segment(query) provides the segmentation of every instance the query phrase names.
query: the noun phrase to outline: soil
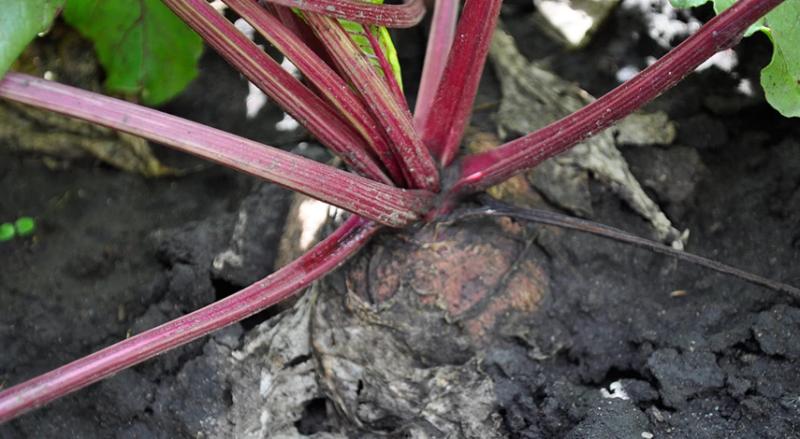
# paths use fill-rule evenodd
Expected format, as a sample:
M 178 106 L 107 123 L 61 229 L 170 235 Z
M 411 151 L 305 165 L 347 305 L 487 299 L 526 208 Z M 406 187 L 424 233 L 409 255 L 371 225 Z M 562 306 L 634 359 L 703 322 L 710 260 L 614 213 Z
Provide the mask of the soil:
M 473 437 L 489 425 L 498 437 L 651 438 L 800 437 L 800 377 L 794 367 L 800 356 L 800 306 L 787 296 L 625 245 L 573 232 L 487 219 L 402 233 L 384 233 L 346 268 L 330 278 L 331 290 L 319 292 L 318 317 L 347 312 L 335 290 L 364 278 L 392 282 L 387 273 L 421 271 L 413 262 L 435 266 L 438 250 L 418 251 L 418 243 L 445 237 L 468 248 L 490 241 L 498 264 L 525 272 L 541 283 L 497 276 L 493 266 L 468 290 L 477 296 L 459 297 L 432 333 L 389 331 L 408 345 L 417 371 L 446 366 L 462 371 L 463 394 L 490 398 L 489 417 L 455 434 Z M 182 177 L 147 179 L 86 160 L 72 162 L 67 169 L 52 170 L 37 156 L 0 151 L 0 221 L 30 214 L 39 220 L 36 236 L 0 244 L 0 387 L 7 387 L 230 294 L 272 271 L 289 201 L 288 192 L 244 176 L 160 148 L 155 151 L 168 165 L 193 171 Z M 647 108 L 666 112 L 679 128 L 675 143 L 667 147 L 633 146 L 622 150 L 637 177 L 680 229 L 690 231 L 687 250 L 799 286 L 800 282 L 800 123 L 782 118 L 756 97 L 735 92 L 742 78 L 758 84 L 758 67 L 766 64 L 769 48 L 763 38 L 753 38 L 737 47 L 739 63 L 732 74 L 713 67 L 692 76 Z M 231 414 L 240 402 L 240 375 L 226 359 L 277 318 L 256 326 L 271 315 L 263 315 L 163 355 L 1 426 L 1 438 L 46 437 L 232 437 L 237 430 Z M 646 65 L 646 58 L 665 53 L 646 33 L 646 16 L 631 7 L 618 8 L 587 48 L 567 53 L 530 23 L 530 1 L 506 2 L 503 19 L 529 59 L 542 59 L 557 73 L 597 95 L 614 86 L 619 67 Z M 204 56 L 201 77 L 165 110 L 291 150 L 304 134 L 271 130 L 284 114 L 268 104 L 254 120 L 245 118 L 246 83 L 213 54 Z M 381 407 L 378 398 L 361 407 L 336 390 L 342 383 L 331 378 L 324 396 L 310 401 L 294 426 L 298 435 L 438 437 L 445 431 L 429 423 L 417 430 L 415 418 L 369 415 L 354 408 Z M 600 182 L 590 183 L 593 219 L 647 237 L 649 226 Z M 491 69 L 487 69 L 478 102 L 474 126 L 492 130 L 492 107 L 500 93 Z M 410 31 L 400 42 L 409 81 L 419 76 L 420 31 Z M 376 283 L 353 290 L 373 306 L 390 299 Z M 244 262 L 237 267 L 213 262 L 234 246 Z M 508 292 L 503 307 L 485 292 L 500 281 Z M 375 396 L 367 379 L 356 394 Z M 469 258 L 450 263 L 449 267 L 469 266 Z M 316 325 L 332 335 L 344 329 L 320 326 Z M 476 409 L 452 412 L 475 417 Z M 243 215 L 253 220 L 236 230 Z

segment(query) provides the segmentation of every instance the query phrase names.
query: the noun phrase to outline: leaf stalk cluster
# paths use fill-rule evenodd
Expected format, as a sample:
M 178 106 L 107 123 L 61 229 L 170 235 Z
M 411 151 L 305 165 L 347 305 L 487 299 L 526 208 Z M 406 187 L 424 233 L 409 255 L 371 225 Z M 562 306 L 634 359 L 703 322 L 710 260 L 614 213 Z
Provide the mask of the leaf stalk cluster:
M 371 36 L 372 26 L 409 27 L 419 23 L 425 12 L 423 0 L 409 0 L 401 5 L 383 5 L 355 0 L 223 0 L 298 67 L 307 82 L 297 80 L 204 0 L 162 0 L 226 60 L 286 110 L 355 172 L 345 172 L 250 140 L 134 104 L 17 73 L 10 73 L 0 80 L 0 97 L 93 122 L 155 141 L 281 185 L 342 208 L 354 214 L 330 236 L 293 263 L 232 296 L 23 383 L 0 392 L 0 423 L 147 359 L 247 317 L 286 298 L 337 267 L 364 245 L 382 226 L 401 227 L 442 216 L 463 196 L 476 193 L 526 170 L 584 140 L 636 110 L 680 81 L 711 55 L 736 43 L 747 28 L 782 0 L 742 0 L 706 24 L 702 29 L 639 75 L 568 117 L 488 152 L 458 158 L 459 146 L 471 112 L 502 0 L 466 0 L 459 19 L 457 0 L 437 0 L 417 105 L 413 117 L 378 40 Z M 353 21 L 364 26 L 379 68 L 349 36 L 339 20 Z M 444 173 L 458 175 L 454 182 L 442 182 Z

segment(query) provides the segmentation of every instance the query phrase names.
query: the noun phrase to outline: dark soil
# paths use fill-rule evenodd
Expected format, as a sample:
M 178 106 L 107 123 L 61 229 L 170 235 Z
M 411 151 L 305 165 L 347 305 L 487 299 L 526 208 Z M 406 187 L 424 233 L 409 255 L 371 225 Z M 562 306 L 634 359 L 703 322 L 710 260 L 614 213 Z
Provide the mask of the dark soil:
M 510 437 L 650 438 L 800 437 L 800 378 L 795 369 L 800 356 L 800 306 L 783 295 L 619 243 L 572 232 L 538 233 L 529 253 L 548 275 L 549 293 L 526 324 L 527 332 L 498 338 L 491 346 L 480 348 L 480 368 L 494 383 L 499 432 Z M 37 156 L 0 153 L 0 222 L 24 215 L 36 216 L 39 227 L 34 237 L 0 244 L 0 387 L 10 386 L 225 296 L 271 272 L 288 204 L 287 192 L 211 165 L 182 177 L 149 180 L 88 161 L 73 162 L 68 169 L 52 171 Z M 635 173 L 680 229 L 691 230 L 688 250 L 798 286 L 800 280 L 800 124 L 783 119 L 760 100 L 735 93 L 739 80 L 713 67 L 693 76 L 649 107 L 667 112 L 678 125 L 677 142 L 668 148 L 632 147 L 623 151 Z M 200 437 L 222 428 L 211 421 L 224 418 L 234 400 L 219 352 L 237 348 L 253 323 L 232 327 L 126 371 L 0 427 L 1 438 L 46 437 Z M 640 14 L 629 9 L 618 9 L 587 48 L 565 54 L 529 22 L 530 1 L 507 2 L 504 19 L 527 57 L 546 58 L 557 73 L 597 95 L 614 86 L 614 73 L 623 65 L 645 66 L 645 57 L 661 55 L 665 51 L 647 37 Z M 245 119 L 246 84 L 214 55 L 206 55 L 200 79 L 166 110 L 290 150 L 303 134 L 271 131 L 283 113 L 267 105 L 254 120 Z M 647 237 L 649 227 L 604 186 L 591 183 L 594 219 Z M 733 74 L 757 84 L 758 67 L 766 64 L 769 50 L 764 39 L 746 39 L 737 50 L 740 62 Z M 298 431 L 319 432 L 336 416 L 323 398 L 308 406 Z M 410 81 L 419 71 L 420 32 L 412 30 L 403 40 Z M 462 365 L 476 352 L 455 347 L 430 353 L 432 361 Z M 244 257 L 241 267 L 214 268 L 213 259 L 233 247 Z M 173 166 L 192 170 L 200 162 L 159 148 L 157 153 Z M 496 101 L 499 91 L 488 68 L 478 105 Z M 490 125 L 490 111 L 477 113 L 476 126 Z M 383 428 L 401 438 L 400 419 Z M 384 246 L 394 238 L 386 233 L 375 245 Z M 243 215 L 251 220 L 233 237 Z M 360 436 L 352 426 L 342 430 Z

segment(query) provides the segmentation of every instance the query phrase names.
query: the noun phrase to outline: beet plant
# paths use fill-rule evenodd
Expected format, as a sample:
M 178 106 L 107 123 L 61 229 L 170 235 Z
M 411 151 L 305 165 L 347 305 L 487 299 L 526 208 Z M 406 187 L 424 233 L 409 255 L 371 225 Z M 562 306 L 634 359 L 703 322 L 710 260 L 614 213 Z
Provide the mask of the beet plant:
M 225 4 L 245 20 L 299 69 L 306 81 L 295 79 L 205 0 L 162 0 L 165 4 L 243 75 L 275 101 L 344 162 L 350 171 L 341 170 L 215 129 L 125 101 L 14 72 L 7 73 L 0 83 L 1 98 L 82 119 L 148 139 L 270 181 L 351 212 L 339 228 L 300 258 L 241 291 L 187 315 L 127 339 L 40 376 L 0 391 L 0 423 L 164 352 L 243 319 L 288 298 L 341 265 L 381 230 L 404 228 L 449 217 L 462 200 L 529 169 L 614 124 L 679 82 L 714 53 L 734 46 L 750 26 L 780 4 L 782 0 L 740 0 L 703 26 L 699 31 L 635 77 L 580 110 L 541 129 L 483 153 L 463 155 L 460 149 L 501 7 L 502 0 L 466 0 L 462 8 L 457 0 L 436 0 L 424 69 L 413 116 L 403 96 L 402 84 L 385 28 L 406 28 L 418 24 L 426 13 L 423 0 L 409 0 L 398 6 L 351 0 L 224 0 Z M 49 21 L 62 2 L 37 1 L 10 3 L 34 28 Z M 501 214 L 564 225 L 565 220 L 490 205 L 482 211 L 469 211 L 460 215 Z M 796 288 L 730 269 L 702 258 L 692 257 L 694 261 L 797 296 Z M 10 64 L 9 53 L 18 52 L 33 35 L 3 35 L 10 49 L 3 49 L 0 63 Z M 140 78 L 139 84 L 149 90 L 143 101 L 157 103 L 175 93 L 157 88 L 163 85 Z M 596 231 L 669 253 L 667 247 L 604 228 Z M 797 61 L 788 56 L 775 61 L 784 77 L 797 79 Z M 771 34 L 777 49 L 785 52 L 791 43 L 781 39 L 785 29 L 779 19 Z M 791 0 L 782 6 L 790 16 L 798 2 Z M 796 87 L 781 95 L 790 107 Z M 578 222 L 567 226 L 592 230 L 592 225 Z

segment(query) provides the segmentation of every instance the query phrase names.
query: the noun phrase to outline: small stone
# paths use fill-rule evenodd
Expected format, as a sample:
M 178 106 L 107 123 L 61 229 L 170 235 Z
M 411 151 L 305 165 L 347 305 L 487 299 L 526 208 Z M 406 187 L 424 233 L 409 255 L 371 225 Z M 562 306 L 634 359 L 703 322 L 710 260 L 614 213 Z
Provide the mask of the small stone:
M 684 406 L 688 398 L 707 389 L 723 387 L 724 381 L 724 374 L 717 364 L 713 353 L 698 351 L 689 351 L 680 353 L 673 349 L 663 349 L 654 352 L 647 361 L 648 367 L 659 382 L 663 401 L 667 406 L 675 408 Z
M 667 114 L 662 112 L 654 113 L 634 113 L 621 120 L 613 129 L 616 135 L 617 144 L 633 146 L 661 145 L 665 146 L 673 143 L 677 134 L 677 129 L 675 125 L 669 118 Z
M 630 399 L 637 403 L 648 402 L 657 400 L 659 396 L 658 392 L 646 381 L 637 379 L 622 379 L 620 382 L 625 390 Z
M 588 43 L 592 35 L 617 4 L 619 0 L 534 0 L 538 10 L 547 23 L 562 41 L 570 48 L 578 48 Z
M 682 204 L 691 198 L 706 169 L 697 150 L 689 147 L 677 146 L 669 149 L 653 148 L 634 148 L 627 151 L 626 156 L 634 175 L 641 181 L 642 185 L 654 191 L 660 200 L 674 204 Z
M 777 305 L 771 309 L 760 313 L 753 327 L 753 332 L 762 351 L 770 355 L 779 355 L 794 360 L 800 358 L 800 341 L 796 335 L 800 326 L 800 309 L 784 305 Z
M 637 436 L 649 426 L 648 420 L 644 413 L 640 410 L 630 401 L 618 399 L 604 399 L 571 431 L 565 437 L 569 439 L 588 438 L 629 438 Z

